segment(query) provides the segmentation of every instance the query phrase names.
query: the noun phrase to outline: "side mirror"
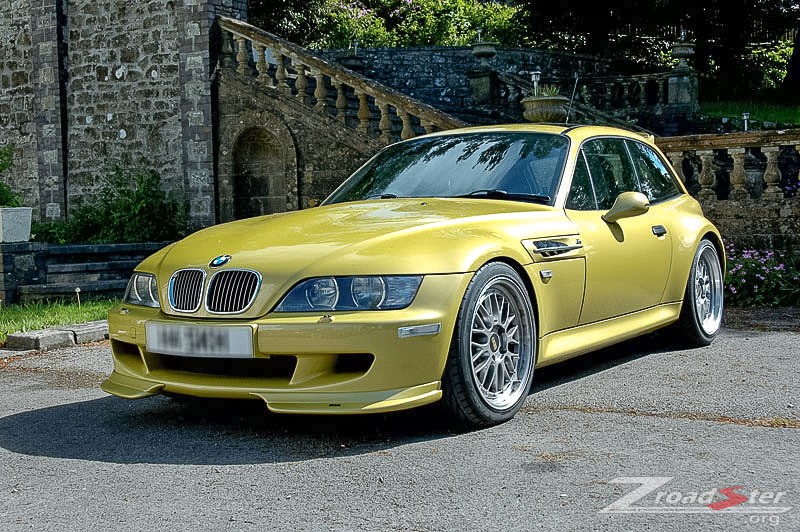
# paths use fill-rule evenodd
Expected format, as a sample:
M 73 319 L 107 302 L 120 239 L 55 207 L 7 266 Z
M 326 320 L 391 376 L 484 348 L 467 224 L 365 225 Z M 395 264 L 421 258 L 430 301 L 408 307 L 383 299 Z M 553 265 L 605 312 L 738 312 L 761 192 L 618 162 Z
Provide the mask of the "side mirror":
M 646 213 L 649 209 L 650 205 L 649 201 L 645 195 L 639 192 L 634 192 L 633 191 L 620 193 L 615 200 L 610 210 L 603 215 L 602 219 L 608 223 L 614 223 L 621 219 L 637 216 Z

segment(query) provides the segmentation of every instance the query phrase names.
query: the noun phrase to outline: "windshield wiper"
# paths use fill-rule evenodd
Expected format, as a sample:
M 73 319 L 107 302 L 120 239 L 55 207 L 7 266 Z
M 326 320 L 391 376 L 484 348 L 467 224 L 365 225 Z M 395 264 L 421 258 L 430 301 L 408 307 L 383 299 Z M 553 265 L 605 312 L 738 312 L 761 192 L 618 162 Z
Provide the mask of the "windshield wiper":
M 367 199 L 391 199 L 398 198 L 399 196 L 395 194 L 389 193 L 384 193 L 382 194 L 374 194 L 367 197 Z
M 548 204 L 551 200 L 550 196 L 538 194 L 516 193 L 510 193 L 504 190 L 496 189 L 479 189 L 457 197 L 484 197 L 492 199 L 504 199 L 526 201 Z

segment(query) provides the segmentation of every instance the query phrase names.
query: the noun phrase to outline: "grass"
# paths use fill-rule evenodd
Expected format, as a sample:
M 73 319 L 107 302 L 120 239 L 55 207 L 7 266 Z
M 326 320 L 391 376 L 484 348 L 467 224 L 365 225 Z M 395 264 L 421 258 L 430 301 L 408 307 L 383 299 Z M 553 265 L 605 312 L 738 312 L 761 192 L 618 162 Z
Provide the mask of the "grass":
M 708 102 L 700 104 L 702 113 L 710 117 L 715 118 L 727 117 L 741 119 L 742 112 L 749 112 L 751 120 L 775 122 L 778 123 L 787 123 L 800 124 L 800 106 L 760 102 L 738 101 L 723 101 L 719 102 Z
M 117 304 L 119 300 L 93 300 L 84 302 L 80 306 L 75 302 L 32 303 L 21 305 L 10 305 L 0 307 L 0 347 L 4 344 L 9 333 L 22 332 L 60 325 L 67 325 L 103 319 L 107 317 L 108 309 Z

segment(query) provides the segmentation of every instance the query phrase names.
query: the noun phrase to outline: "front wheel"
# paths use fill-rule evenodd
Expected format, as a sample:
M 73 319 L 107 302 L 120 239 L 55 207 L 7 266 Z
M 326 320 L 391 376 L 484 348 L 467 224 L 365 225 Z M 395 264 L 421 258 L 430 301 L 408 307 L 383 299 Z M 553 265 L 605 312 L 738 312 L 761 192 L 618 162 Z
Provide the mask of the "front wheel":
M 486 426 L 501 423 L 512 418 L 522 406 L 530 388 L 536 359 L 537 334 L 532 305 L 523 281 L 514 269 L 503 263 L 490 263 L 477 271 L 467 289 L 460 308 L 450 351 L 443 378 L 443 404 L 447 411 L 463 424 L 471 426 Z
M 720 258 L 715 246 L 708 239 L 703 239 L 696 250 L 691 269 L 677 326 L 683 340 L 683 344 L 689 347 L 699 347 L 709 345 L 717 334 L 721 325 L 723 306 L 723 285 L 724 281 Z

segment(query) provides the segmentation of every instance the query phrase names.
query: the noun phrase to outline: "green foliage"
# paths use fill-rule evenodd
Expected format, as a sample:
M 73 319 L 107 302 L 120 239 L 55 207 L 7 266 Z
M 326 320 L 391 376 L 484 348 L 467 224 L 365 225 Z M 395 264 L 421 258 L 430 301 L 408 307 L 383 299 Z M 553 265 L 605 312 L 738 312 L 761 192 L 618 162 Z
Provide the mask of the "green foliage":
M 18 207 L 22 205 L 22 200 L 21 196 L 17 194 L 5 183 L 0 180 L 0 207 Z M 13 157 L 15 150 L 15 145 L 8 145 L 0 149 L 0 176 L 7 170 L 13 166 Z
M 792 41 L 785 40 L 776 43 L 752 49 L 742 57 L 743 75 L 753 85 L 755 90 L 772 90 L 780 87 L 786 75 L 788 62 L 793 52 Z
M 749 250 L 738 251 L 728 244 L 726 251 L 728 262 L 728 269 L 725 280 L 726 304 L 735 307 L 753 307 L 792 306 L 800 304 L 800 257 L 772 251 Z
M 738 100 L 736 101 L 702 102 L 701 107 L 704 115 L 714 118 L 726 117 L 733 118 L 741 118 L 742 112 L 749 112 L 751 120 L 776 122 L 777 123 L 789 123 L 800 124 L 800 106 L 776 104 L 763 101 L 752 101 Z
M 94 203 L 81 204 L 71 212 L 68 220 L 34 224 L 32 230 L 33 240 L 57 243 L 87 242 L 92 243 L 112 243 L 174 240 L 187 234 L 187 219 L 185 205 L 174 197 L 172 193 L 165 194 L 160 185 L 160 176 L 155 171 L 118 165 L 105 178 Z
M 547 84 L 538 86 L 538 90 L 537 95 L 540 96 L 556 96 L 560 94 L 560 88 L 556 85 L 545 85 Z
M 44 328 L 52 326 L 67 325 L 105 319 L 110 308 L 119 302 L 115 300 L 95 300 L 93 301 L 83 301 L 80 306 L 75 302 L 68 302 L 56 301 L 45 303 L 37 303 L 2 306 L 2 312 L 0 312 L 0 346 L 5 342 L 8 334 L 16 332 L 25 332 Z
M 328 0 L 326 12 L 320 30 L 321 35 L 311 46 L 318 48 L 347 48 L 354 39 L 358 39 L 361 46 L 463 46 L 471 44 L 478 40 L 478 28 L 482 29 L 481 39 L 507 45 L 520 44 L 523 32 L 518 20 L 520 8 L 495 1 L 458 0 Z

